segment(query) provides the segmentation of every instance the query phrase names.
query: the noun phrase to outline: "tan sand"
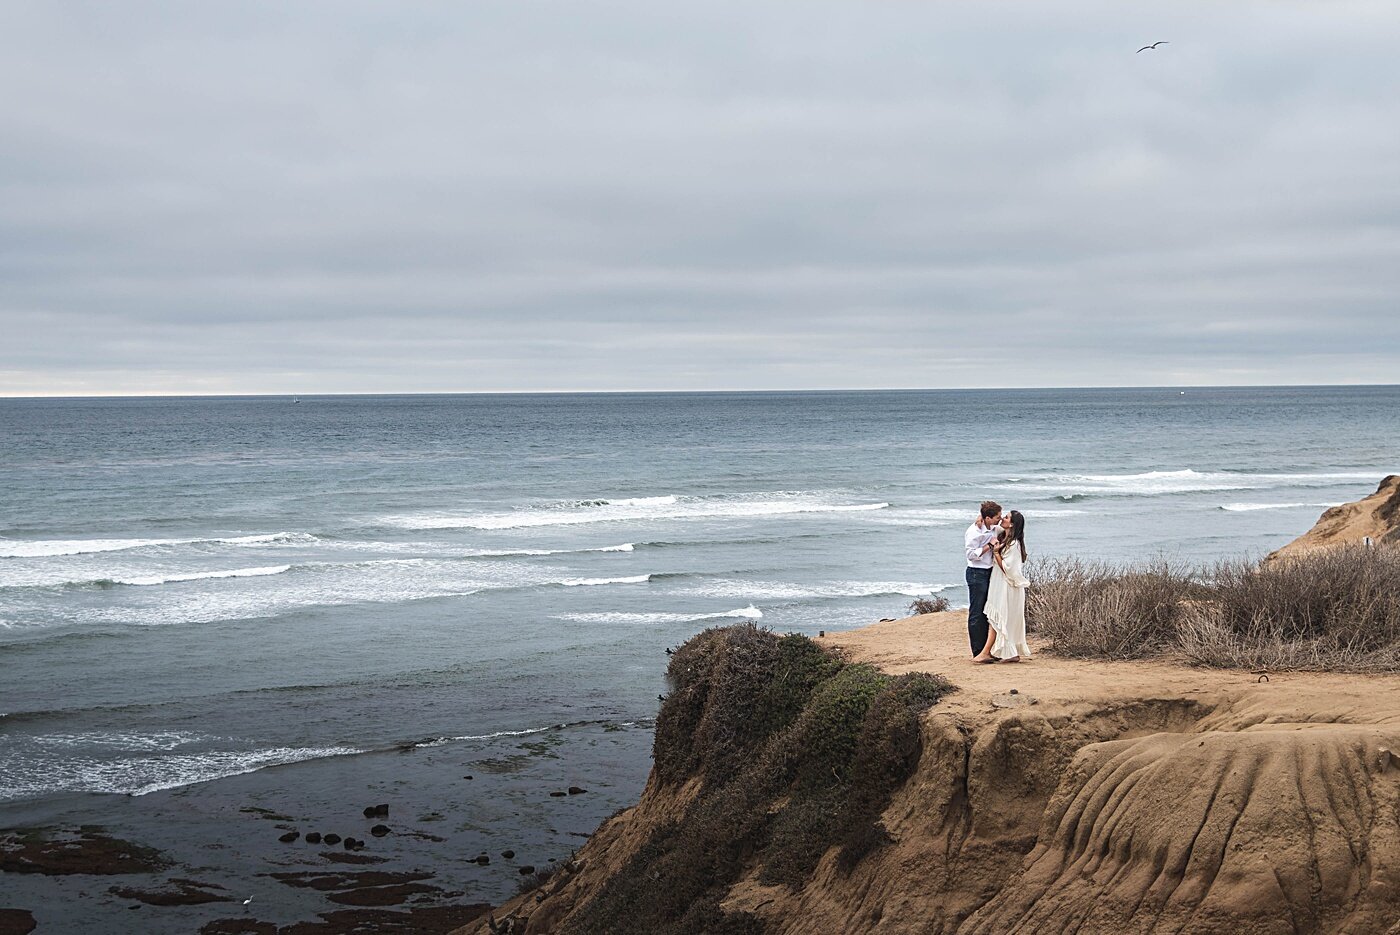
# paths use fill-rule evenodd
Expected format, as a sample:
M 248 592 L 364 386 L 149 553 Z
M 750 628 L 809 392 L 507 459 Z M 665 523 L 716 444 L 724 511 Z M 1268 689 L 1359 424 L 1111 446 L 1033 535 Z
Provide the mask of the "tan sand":
M 1034 657 L 1014 664 L 973 665 L 968 648 L 965 610 L 878 623 L 851 631 L 829 634 L 818 643 L 845 651 L 854 661 L 869 662 L 892 674 L 925 671 L 943 674 L 961 689 L 941 703 L 939 711 L 975 712 L 990 709 L 992 699 L 1015 689 L 1048 705 L 1097 704 L 1127 696 L 1192 698 L 1237 706 L 1266 706 L 1280 716 L 1290 711 L 1305 721 L 1332 720 L 1373 724 L 1400 724 L 1400 676 L 1353 675 L 1326 673 L 1272 673 L 1262 682 L 1257 674 L 1235 670 L 1192 668 L 1174 662 L 1152 660 L 1101 662 L 1059 657 L 1046 653 L 1034 634 L 1029 638 Z

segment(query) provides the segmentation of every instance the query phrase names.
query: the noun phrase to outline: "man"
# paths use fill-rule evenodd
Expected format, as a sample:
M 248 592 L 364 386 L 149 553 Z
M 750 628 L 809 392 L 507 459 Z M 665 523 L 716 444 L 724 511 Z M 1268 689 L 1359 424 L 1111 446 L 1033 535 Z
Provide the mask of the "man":
M 973 656 L 977 656 L 984 648 L 988 635 L 989 624 L 985 609 L 989 589 L 993 559 L 991 555 L 992 544 L 998 532 L 1002 509 L 996 502 L 988 500 L 981 503 L 978 517 L 965 533 L 964 541 L 967 564 L 965 576 L 970 598 L 968 621 L 969 638 Z

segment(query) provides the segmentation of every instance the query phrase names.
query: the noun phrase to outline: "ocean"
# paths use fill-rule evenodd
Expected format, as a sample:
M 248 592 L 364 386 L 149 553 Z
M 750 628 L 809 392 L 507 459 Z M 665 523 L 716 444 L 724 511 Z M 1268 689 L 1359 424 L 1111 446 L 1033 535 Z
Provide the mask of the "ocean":
M 651 727 L 669 648 L 706 627 L 751 620 L 780 631 L 840 630 L 903 614 L 914 597 L 937 593 L 965 606 L 961 533 L 984 497 L 1024 511 L 1031 556 L 1199 562 L 1261 555 L 1308 529 L 1325 506 L 1362 497 L 1400 466 L 1400 387 L 1331 387 L 755 393 L 42 399 L 0 399 L 0 828 L 101 826 L 114 835 L 160 848 L 182 870 L 239 897 L 231 902 L 170 908 L 140 905 L 84 878 L 5 874 L 6 903 L 32 909 L 49 930 L 192 932 L 204 921 L 249 913 L 286 923 L 330 909 L 324 894 L 267 875 L 319 864 L 316 848 L 277 841 L 284 828 L 365 836 L 364 805 L 389 803 L 391 834 L 366 845 L 386 869 L 430 867 L 443 891 L 422 899 L 497 901 L 514 891 L 521 864 L 563 860 L 604 817 L 636 800 L 648 774 Z

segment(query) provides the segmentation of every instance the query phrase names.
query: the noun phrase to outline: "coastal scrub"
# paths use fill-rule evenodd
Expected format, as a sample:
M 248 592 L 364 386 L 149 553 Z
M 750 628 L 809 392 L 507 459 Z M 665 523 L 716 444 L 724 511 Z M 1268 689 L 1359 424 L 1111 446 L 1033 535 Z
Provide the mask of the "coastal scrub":
M 1349 545 L 1283 555 L 1262 563 L 1245 562 L 1223 563 L 1207 569 L 1178 568 L 1165 563 L 1127 567 L 1068 562 L 1050 563 L 1033 570 L 1035 585 L 1028 594 L 1027 621 L 1056 652 L 1071 657 L 1117 659 L 1172 656 L 1200 665 L 1253 669 L 1373 672 L 1400 672 L 1400 547 Z
M 720 901 L 743 872 L 756 868 L 761 882 L 801 886 L 831 848 L 838 848 L 838 866 L 848 870 L 865 854 L 890 840 L 879 819 L 893 795 L 913 771 L 922 751 L 919 716 L 954 687 L 943 678 L 923 673 L 891 677 L 865 664 L 850 664 L 802 635 L 777 636 L 752 624 L 706 630 L 678 649 L 667 670 L 672 689 L 658 716 L 654 753 L 658 782 L 678 786 L 698 777 L 702 789 L 675 820 L 657 829 L 633 857 L 570 922 L 568 931 L 581 935 L 640 930 L 665 935 L 702 932 L 735 935 L 762 932 L 760 919 L 720 908 Z

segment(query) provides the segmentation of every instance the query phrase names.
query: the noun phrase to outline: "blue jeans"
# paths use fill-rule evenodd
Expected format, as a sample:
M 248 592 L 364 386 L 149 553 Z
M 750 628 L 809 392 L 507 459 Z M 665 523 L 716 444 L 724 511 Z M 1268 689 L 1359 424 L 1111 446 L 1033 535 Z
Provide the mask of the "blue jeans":
M 966 572 L 966 583 L 968 588 L 970 601 L 968 620 L 969 639 L 973 656 L 981 653 L 985 646 L 989 630 L 989 621 L 984 611 L 989 591 L 991 572 L 990 568 L 967 567 Z

